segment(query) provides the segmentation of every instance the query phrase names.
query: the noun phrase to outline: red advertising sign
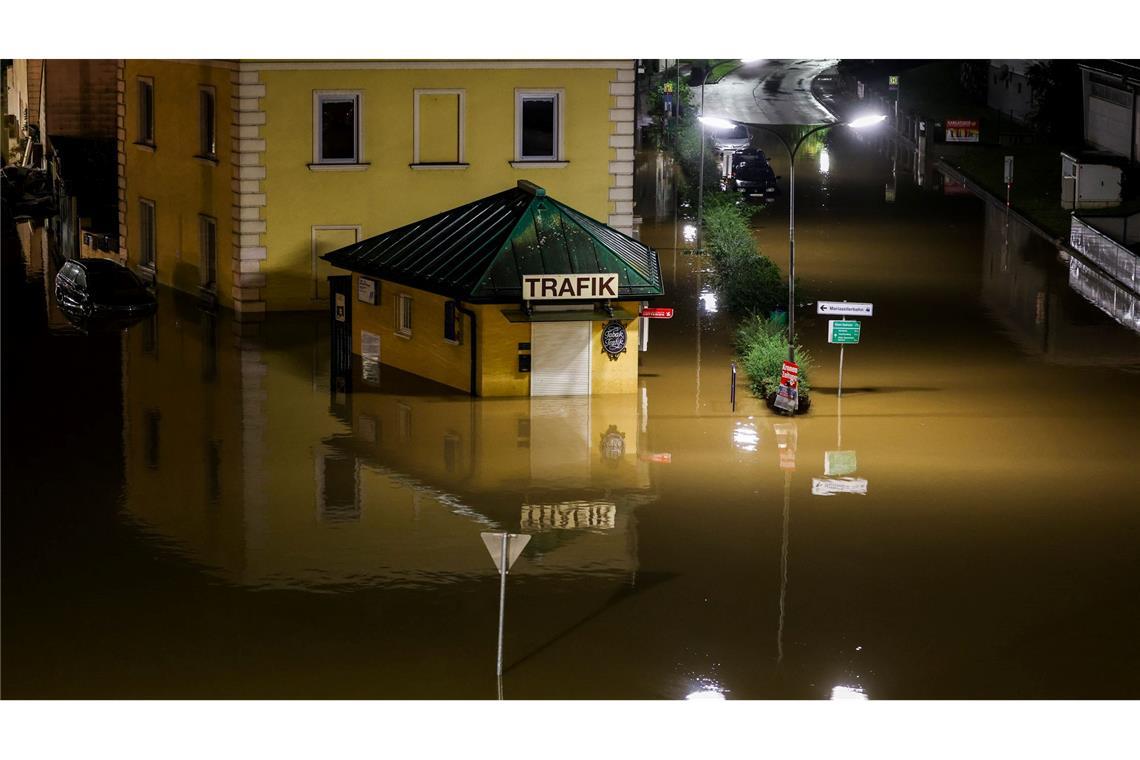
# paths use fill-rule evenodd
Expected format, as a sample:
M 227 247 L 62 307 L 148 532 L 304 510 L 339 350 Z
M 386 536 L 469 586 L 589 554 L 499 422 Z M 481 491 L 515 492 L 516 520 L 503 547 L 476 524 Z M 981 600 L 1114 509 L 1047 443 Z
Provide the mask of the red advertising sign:
M 789 361 L 784 361 L 782 366 L 780 384 L 774 404 L 778 408 L 791 413 L 795 412 L 798 406 L 798 365 Z
M 978 143 L 980 140 L 980 130 L 979 121 L 975 119 L 948 119 L 945 123 L 945 142 L 965 142 Z
M 674 312 L 674 308 L 645 308 L 640 311 L 640 317 L 660 319 L 672 319 Z

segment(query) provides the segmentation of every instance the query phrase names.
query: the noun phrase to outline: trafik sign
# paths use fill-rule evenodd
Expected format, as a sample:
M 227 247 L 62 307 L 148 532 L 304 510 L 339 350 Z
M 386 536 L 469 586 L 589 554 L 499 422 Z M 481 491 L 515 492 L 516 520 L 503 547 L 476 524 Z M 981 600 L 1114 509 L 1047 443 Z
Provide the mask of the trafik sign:
M 522 279 L 523 300 L 571 300 L 614 299 L 618 297 L 619 278 L 617 273 L 566 275 L 562 274 L 550 275 L 524 275 Z

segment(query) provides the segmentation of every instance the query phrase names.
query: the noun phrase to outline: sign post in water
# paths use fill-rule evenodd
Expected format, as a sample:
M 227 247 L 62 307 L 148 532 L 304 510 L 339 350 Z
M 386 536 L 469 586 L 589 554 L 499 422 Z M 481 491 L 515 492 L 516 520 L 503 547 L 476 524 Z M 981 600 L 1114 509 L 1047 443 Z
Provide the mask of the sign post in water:
M 842 397 L 842 388 L 844 349 L 846 345 L 854 345 L 859 343 L 861 334 L 861 324 L 858 320 L 846 319 L 830 319 L 828 323 L 828 343 L 840 345 L 840 353 L 837 396 Z M 873 303 L 838 302 L 822 301 L 817 304 L 817 313 L 838 316 L 873 316 Z

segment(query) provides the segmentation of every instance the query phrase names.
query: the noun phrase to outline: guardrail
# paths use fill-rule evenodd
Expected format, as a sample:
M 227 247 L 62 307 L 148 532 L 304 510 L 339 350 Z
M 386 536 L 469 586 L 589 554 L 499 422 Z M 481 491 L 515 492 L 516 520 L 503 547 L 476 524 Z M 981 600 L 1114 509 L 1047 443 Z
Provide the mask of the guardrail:
M 1070 245 L 1116 280 L 1136 293 L 1140 293 L 1140 257 L 1128 248 L 1074 214 L 1071 219 L 1070 234 Z

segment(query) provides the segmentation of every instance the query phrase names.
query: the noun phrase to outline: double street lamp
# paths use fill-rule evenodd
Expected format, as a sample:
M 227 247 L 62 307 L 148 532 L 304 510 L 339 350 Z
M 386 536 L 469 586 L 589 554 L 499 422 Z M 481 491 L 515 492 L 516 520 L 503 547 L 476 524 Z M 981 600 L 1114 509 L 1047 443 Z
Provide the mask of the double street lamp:
M 794 362 L 795 331 L 794 326 L 795 233 L 794 200 L 795 178 L 795 158 L 798 151 L 810 135 L 837 126 L 846 126 L 857 130 L 874 126 L 885 120 L 887 116 L 878 114 L 865 116 L 846 122 L 837 122 L 818 125 L 807 131 L 792 146 L 781 133 L 765 125 L 737 122 L 717 117 L 699 116 L 702 125 L 714 129 L 728 129 L 739 125 L 763 130 L 774 134 L 786 150 L 789 158 L 789 261 L 788 326 L 789 360 Z M 698 208 L 698 230 L 700 226 L 702 209 Z

